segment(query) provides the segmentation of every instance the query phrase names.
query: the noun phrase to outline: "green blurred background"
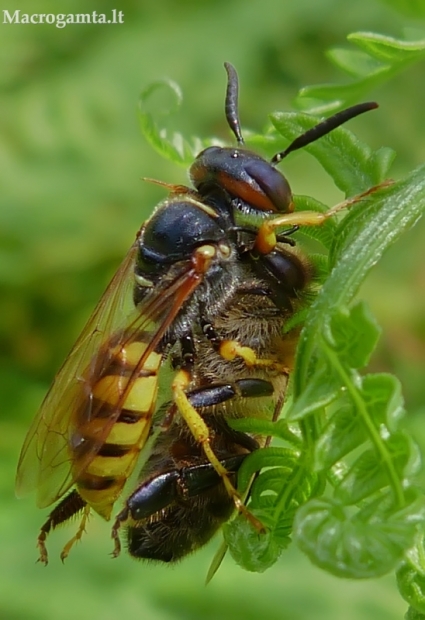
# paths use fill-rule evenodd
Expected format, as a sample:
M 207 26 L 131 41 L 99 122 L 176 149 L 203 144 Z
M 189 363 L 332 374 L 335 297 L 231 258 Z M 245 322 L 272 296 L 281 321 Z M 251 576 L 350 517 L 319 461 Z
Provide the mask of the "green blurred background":
M 228 558 L 211 584 L 204 588 L 204 577 L 219 540 L 173 569 L 132 562 L 124 552 L 118 560 L 111 560 L 110 526 L 93 517 L 88 534 L 62 567 L 58 555 L 72 529 L 59 530 L 49 541 L 51 561 L 47 569 L 36 563 L 35 537 L 45 515 L 29 500 L 16 501 L 13 488 L 16 463 L 25 432 L 52 378 L 141 225 L 165 192 L 140 180 L 143 175 L 174 183 L 186 182 L 186 171 L 160 158 L 143 140 L 138 127 L 136 109 L 139 91 L 151 81 L 165 75 L 179 82 L 185 94 L 184 107 L 174 126 L 187 134 L 228 136 L 223 111 L 225 83 L 224 60 L 231 61 L 240 72 L 242 125 L 261 131 L 269 111 L 287 110 L 301 85 L 342 79 L 323 54 L 329 46 L 342 45 L 348 32 L 368 30 L 401 37 L 404 27 L 425 29 L 423 23 L 393 10 L 398 1 L 358 0 L 232 0 L 82 1 L 10 0 L 6 9 L 31 13 L 106 12 L 113 8 L 124 11 L 124 25 L 71 25 L 67 27 L 0 24 L 0 86 L 1 90 L 0 143 L 1 200 L 0 205 L 0 494 L 0 620 L 92 619 L 141 618 L 154 620 L 203 618 L 319 620 L 400 619 L 406 606 L 397 594 L 393 577 L 367 582 L 340 581 L 311 566 L 296 548 L 292 548 L 264 575 L 246 574 Z M 361 290 L 385 330 L 372 369 L 396 372 L 403 383 L 409 415 L 408 422 L 420 444 L 425 446 L 425 435 L 419 423 L 424 409 L 425 313 L 424 221 L 420 223 L 386 254 Z M 350 127 L 375 148 L 386 144 L 399 152 L 393 171 L 395 179 L 425 160 L 425 70 L 424 64 L 411 67 L 395 80 L 371 95 L 381 103 L 380 111 L 352 122 Z M 312 195 L 332 205 L 341 198 L 337 190 L 312 158 L 300 152 L 289 157 L 284 167 L 295 192 Z

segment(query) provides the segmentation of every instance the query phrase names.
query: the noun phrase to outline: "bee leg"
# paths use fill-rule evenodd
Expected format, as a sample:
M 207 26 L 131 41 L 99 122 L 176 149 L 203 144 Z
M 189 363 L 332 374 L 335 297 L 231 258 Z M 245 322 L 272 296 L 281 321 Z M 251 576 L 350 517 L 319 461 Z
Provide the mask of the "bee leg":
M 273 219 L 265 220 L 261 225 L 258 231 L 255 243 L 255 250 L 261 254 L 269 254 L 276 246 L 277 242 L 276 229 L 281 227 L 308 226 L 320 226 L 328 219 L 332 217 L 340 211 L 350 207 L 366 198 L 373 193 L 392 184 L 392 180 L 387 180 L 377 185 L 373 186 L 367 190 L 336 205 L 325 213 L 310 211 L 304 211 L 284 213 Z
M 221 340 L 216 333 L 211 323 L 204 322 L 203 327 L 203 331 L 207 338 L 210 340 L 214 347 L 225 360 L 232 361 L 238 357 L 243 359 L 247 367 L 265 367 L 273 369 L 282 374 L 289 374 L 290 370 L 285 364 L 273 359 L 259 358 L 254 350 L 250 347 L 244 346 L 235 340 Z
M 211 407 L 215 405 L 221 404 L 237 396 L 246 398 L 257 397 L 272 396 L 274 392 L 273 385 L 268 381 L 262 379 L 251 378 L 247 379 L 241 379 L 237 380 L 232 383 L 216 383 L 189 391 L 186 395 L 190 403 L 194 408 Z
M 201 445 L 207 458 L 221 478 L 226 489 L 233 501 L 237 510 L 245 515 L 246 517 L 259 532 L 264 531 L 264 527 L 262 523 L 252 515 L 250 511 L 246 508 L 240 495 L 232 483 L 226 469 L 215 454 L 210 445 L 210 441 L 211 435 L 208 427 L 198 412 L 191 403 L 186 392 L 190 382 L 190 373 L 186 370 L 181 369 L 176 375 L 173 381 L 172 386 L 174 401 L 178 409 L 180 414 L 187 424 L 194 437 Z
M 50 514 L 47 520 L 41 528 L 37 541 L 37 547 L 40 554 L 39 561 L 47 566 L 48 563 L 48 555 L 46 545 L 46 540 L 49 533 L 59 525 L 66 522 L 72 517 L 87 507 L 85 502 L 75 489 L 56 506 Z
M 259 358 L 254 350 L 250 347 L 244 346 L 235 340 L 223 340 L 220 344 L 218 349 L 220 354 L 225 360 L 231 361 L 240 356 L 244 361 L 247 367 L 265 367 L 273 369 L 282 374 L 289 374 L 290 370 L 286 365 L 279 362 L 277 360 L 264 358 Z
M 86 523 L 88 519 L 90 512 L 90 506 L 86 504 L 83 509 L 83 515 L 80 522 L 78 529 L 76 533 L 68 542 L 64 547 L 60 555 L 62 562 L 64 562 L 68 555 L 72 547 L 76 542 L 80 540 L 85 530 Z

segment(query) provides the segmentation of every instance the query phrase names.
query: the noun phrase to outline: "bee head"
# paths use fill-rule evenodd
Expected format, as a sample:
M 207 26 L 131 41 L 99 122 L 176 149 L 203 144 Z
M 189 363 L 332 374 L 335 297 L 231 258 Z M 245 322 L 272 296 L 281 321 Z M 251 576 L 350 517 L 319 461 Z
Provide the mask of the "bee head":
M 231 197 L 238 198 L 247 203 L 252 207 L 259 210 L 283 213 L 292 211 L 292 193 L 286 178 L 270 163 L 255 153 L 243 148 L 221 147 L 213 146 L 204 150 L 198 155 L 190 169 L 190 177 L 196 189 L 202 193 L 211 188 L 218 186 L 225 190 Z
M 294 208 L 290 186 L 285 177 L 275 166 L 291 152 L 304 147 L 325 135 L 351 118 L 377 107 L 377 103 L 371 102 L 356 105 L 342 111 L 319 123 L 298 137 L 284 150 L 274 155 L 270 162 L 253 152 L 244 148 L 244 141 L 241 130 L 238 109 L 238 76 L 232 64 L 225 63 L 228 78 L 225 105 L 226 118 L 229 126 L 236 138 L 238 147 L 227 147 L 211 146 L 199 153 L 189 171 L 191 180 L 198 192 L 203 196 L 216 190 L 224 190 L 232 198 L 240 199 L 251 208 L 266 212 L 285 213 L 292 212 Z

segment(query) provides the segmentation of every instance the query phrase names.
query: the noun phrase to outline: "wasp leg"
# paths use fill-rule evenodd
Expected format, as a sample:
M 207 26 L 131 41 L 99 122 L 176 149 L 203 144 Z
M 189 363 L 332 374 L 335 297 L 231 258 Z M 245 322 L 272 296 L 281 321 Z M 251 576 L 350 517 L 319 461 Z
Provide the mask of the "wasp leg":
M 121 525 L 116 526 L 117 522 L 121 524 L 127 521 L 136 523 L 150 517 L 161 510 L 166 508 L 180 498 L 194 497 L 215 486 L 220 482 L 221 478 L 211 463 L 204 463 L 199 465 L 177 469 L 156 475 L 142 484 L 131 494 L 126 503 L 126 507 L 117 517 L 114 527 L 116 532 Z M 220 461 L 229 474 L 235 474 L 247 456 L 246 453 L 221 459 Z
M 199 494 L 218 483 L 223 478 L 211 462 L 205 464 L 189 467 L 184 470 L 172 470 L 156 476 L 145 482 L 134 491 L 128 499 L 125 507 L 117 516 L 111 531 L 111 535 L 114 542 L 113 557 L 119 557 L 121 546 L 119 535 L 120 528 L 129 521 L 137 521 L 148 518 L 160 510 L 170 505 L 181 496 L 191 497 Z M 252 397 L 271 396 L 274 390 L 272 384 L 262 379 L 242 379 L 230 384 L 214 384 L 187 392 L 186 397 L 193 408 L 210 407 L 227 401 L 237 396 L 248 398 Z M 226 427 L 226 433 L 237 443 L 251 452 L 259 448 L 258 442 L 248 435 Z M 235 473 L 246 456 L 245 454 L 219 460 L 226 471 L 226 475 Z M 216 423 L 213 418 L 212 424 Z
M 319 226 L 340 211 L 348 208 L 366 198 L 373 193 L 392 184 L 392 181 L 387 180 L 377 185 L 373 186 L 367 190 L 336 205 L 325 213 L 310 211 L 304 211 L 285 213 L 273 219 L 265 220 L 261 225 L 258 231 L 255 243 L 255 250 L 261 254 L 269 254 L 276 246 L 277 242 L 276 229 L 281 227 L 306 226 Z
M 83 515 L 80 522 L 78 529 L 76 533 L 68 542 L 64 547 L 60 555 L 62 562 L 64 562 L 68 555 L 72 547 L 76 542 L 80 540 L 82 536 L 85 531 L 85 527 L 90 513 L 90 505 L 85 505 L 83 509 Z
M 119 535 L 119 531 L 123 523 L 125 523 L 129 517 L 129 510 L 127 505 L 117 516 L 112 527 L 111 532 L 111 536 L 114 543 L 114 548 L 111 554 L 112 558 L 117 558 L 121 552 L 121 543 Z
M 128 527 L 128 550 L 131 555 L 137 558 L 160 560 L 166 562 L 177 560 L 193 550 L 193 545 L 188 546 L 183 535 L 180 539 L 180 544 L 171 548 L 164 535 L 167 525 L 161 527 L 161 535 L 156 541 L 155 526 L 157 522 L 156 515 L 170 514 L 176 510 L 176 506 L 183 506 L 190 499 L 196 498 L 207 492 L 215 489 L 222 479 L 210 462 L 193 466 L 178 468 L 155 475 L 142 483 L 127 499 L 125 508 L 120 512 L 115 521 L 112 532 L 112 536 L 115 542 L 113 556 L 116 557 L 120 551 L 119 530 L 123 527 Z M 219 459 L 230 476 L 235 476 L 247 454 L 242 454 Z M 206 524 L 210 523 L 211 536 L 218 527 L 221 515 L 207 514 Z M 193 532 L 200 536 L 203 544 L 202 533 L 205 529 L 198 527 L 196 519 L 191 526 Z
M 205 463 L 198 465 L 172 470 L 154 476 L 140 485 L 130 496 L 126 502 L 126 506 L 117 516 L 113 528 L 113 539 L 124 522 L 135 522 L 146 519 L 175 502 L 180 497 L 192 497 L 198 495 L 219 483 L 221 478 L 211 463 Z M 225 458 L 220 460 L 227 472 L 232 474 L 236 473 L 247 455 L 243 454 Z
M 48 555 L 46 545 L 46 540 L 49 533 L 59 525 L 66 522 L 72 517 L 80 512 L 84 509 L 85 513 L 88 507 L 86 503 L 76 490 L 73 490 L 56 506 L 50 514 L 47 520 L 41 528 L 37 541 L 37 547 L 40 554 L 39 561 L 46 565 L 48 564 Z M 74 542 L 73 538 L 71 545 L 68 543 L 62 552 L 61 559 L 64 560 Z M 75 538 L 78 536 L 78 540 L 81 536 L 82 532 L 81 525 Z M 62 556 L 66 548 L 67 552 L 64 557 Z M 85 520 L 84 515 L 82 520 Z
M 172 386 L 174 401 L 180 414 L 185 421 L 192 433 L 194 437 L 200 444 L 207 458 L 221 478 L 226 489 L 233 501 L 237 510 L 245 515 L 246 517 L 259 532 L 264 530 L 263 524 L 257 519 L 250 512 L 245 506 L 241 497 L 229 478 L 228 473 L 226 469 L 215 454 L 210 445 L 210 430 L 201 416 L 191 403 L 187 393 L 187 389 L 190 383 L 190 373 L 186 370 L 180 370 L 176 375 L 173 381 Z

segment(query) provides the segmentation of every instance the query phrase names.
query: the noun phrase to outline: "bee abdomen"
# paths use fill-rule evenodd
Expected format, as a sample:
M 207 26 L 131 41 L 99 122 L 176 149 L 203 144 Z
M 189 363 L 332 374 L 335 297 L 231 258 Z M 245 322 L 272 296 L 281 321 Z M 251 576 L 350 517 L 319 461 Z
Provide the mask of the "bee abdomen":
M 92 415 L 80 426 L 74 436 L 74 466 L 78 468 L 78 460 L 98 442 L 111 415 L 116 415 L 118 408 L 120 413 L 93 459 L 78 478 L 77 485 L 80 494 L 89 505 L 104 518 L 109 519 L 113 505 L 121 492 L 136 463 L 138 456 L 148 437 L 156 401 L 158 385 L 157 373 L 161 363 L 161 355 L 154 352 L 149 354 L 142 367 L 137 369 L 137 375 L 133 371 L 138 365 L 147 345 L 142 342 L 133 342 L 112 352 L 111 362 L 105 373 L 93 386 L 91 392 L 91 407 Z

